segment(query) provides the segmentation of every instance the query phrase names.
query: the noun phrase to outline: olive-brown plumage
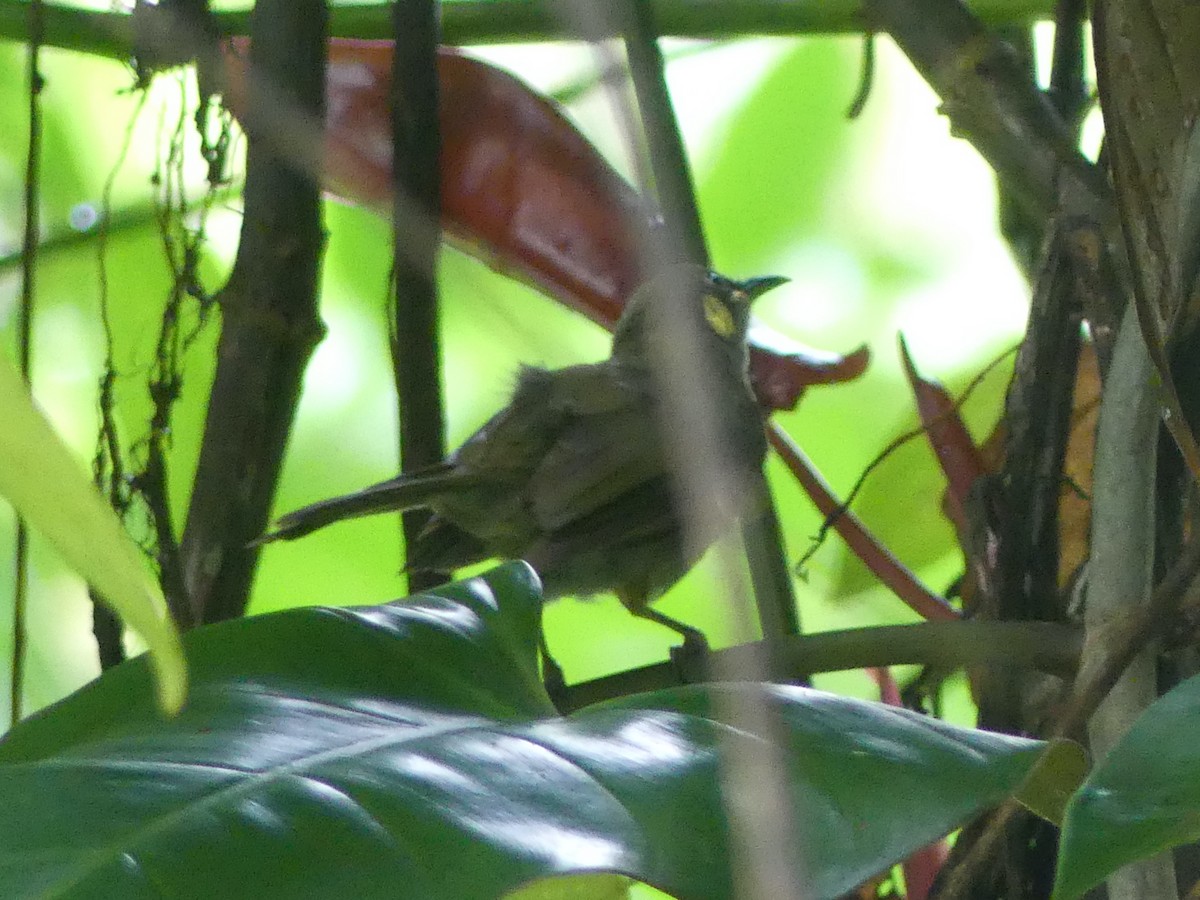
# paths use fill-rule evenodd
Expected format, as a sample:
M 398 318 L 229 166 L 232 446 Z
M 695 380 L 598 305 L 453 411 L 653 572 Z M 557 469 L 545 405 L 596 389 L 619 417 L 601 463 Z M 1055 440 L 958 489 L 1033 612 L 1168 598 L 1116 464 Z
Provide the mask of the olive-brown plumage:
M 684 282 L 689 290 L 685 308 L 707 343 L 705 359 L 712 359 L 720 435 L 732 459 L 749 471 L 760 466 L 766 450 L 761 415 L 748 383 L 746 336 L 751 301 L 783 280 L 768 278 L 737 282 L 687 266 L 646 285 L 631 298 L 615 332 L 611 356 L 603 362 L 552 370 L 523 368 L 511 401 L 442 463 L 346 495 L 310 505 L 282 517 L 262 540 L 293 539 L 345 518 L 424 507 L 434 514 L 409 553 L 410 568 L 451 569 L 491 558 L 524 558 L 540 573 L 547 598 L 614 591 L 630 611 L 689 635 L 690 629 L 646 607 L 694 563 L 694 554 L 686 552 L 664 441 L 658 382 L 654 373 L 648 310 L 660 290 Z

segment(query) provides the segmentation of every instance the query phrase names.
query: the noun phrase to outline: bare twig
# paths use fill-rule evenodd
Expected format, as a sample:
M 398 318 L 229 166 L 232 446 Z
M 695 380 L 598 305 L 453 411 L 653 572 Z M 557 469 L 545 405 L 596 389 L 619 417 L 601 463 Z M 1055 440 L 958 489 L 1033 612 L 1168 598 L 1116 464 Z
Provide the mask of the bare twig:
M 1049 623 L 1018 623 L 946 621 L 822 632 L 773 640 L 771 680 L 789 682 L 820 673 L 905 664 L 921 664 L 950 670 L 966 667 L 976 668 L 994 665 L 1035 670 L 1066 676 L 1076 671 L 1084 638 L 1079 628 Z M 572 710 L 601 701 L 676 685 L 681 681 L 681 670 L 673 663 L 660 663 L 569 686 L 566 690 L 566 708 Z M 741 645 L 713 652 L 712 656 L 721 666 L 737 667 L 745 656 L 756 652 L 756 645 Z M 692 680 L 685 669 L 684 680 Z
M 440 210 L 438 91 L 436 56 L 438 37 L 436 0 L 395 0 L 393 8 L 396 41 L 392 77 L 394 196 L 398 199 L 393 214 L 394 242 L 394 286 L 390 324 L 391 352 L 399 405 L 401 470 L 407 473 L 442 460 L 445 450 L 437 280 Z M 405 546 L 412 547 L 429 517 L 425 510 L 410 510 L 403 515 Z M 448 572 L 409 570 L 409 589 L 414 592 L 446 581 Z
M 826 523 L 839 534 L 858 558 L 913 611 L 930 622 L 960 619 L 960 613 L 943 598 L 933 593 L 877 539 L 848 508 L 846 502 L 838 500 L 807 456 L 785 431 L 772 422 L 767 425 L 768 440 L 826 519 Z
M 32 328 L 38 243 L 40 239 L 39 211 L 40 195 L 41 114 L 40 97 L 42 78 L 40 71 L 40 55 L 44 29 L 42 0 L 32 0 L 28 8 L 29 40 L 27 54 L 29 129 L 24 189 L 24 230 L 21 293 L 17 314 L 18 369 L 28 385 L 31 381 L 32 355 Z M 21 719 L 24 681 L 26 641 L 26 611 L 28 600 L 28 528 L 23 518 L 18 518 L 15 537 L 14 586 L 10 691 L 10 722 L 13 726 Z
M 974 376 L 957 398 L 952 409 L 943 413 L 928 424 L 921 424 L 895 437 L 866 464 L 844 499 L 831 505 L 821 503 L 821 495 L 832 496 L 828 488 L 819 483 L 815 494 L 808 486 L 814 479 L 804 477 L 797 466 L 789 460 L 789 454 L 780 447 L 780 443 L 772 435 L 772 442 L 813 498 L 819 509 L 826 517 L 809 547 L 797 565 L 801 569 L 825 541 L 831 529 L 839 532 L 849 543 L 854 544 L 842 529 L 839 521 L 850 514 L 850 509 L 869 478 L 884 462 L 906 444 L 927 434 L 929 428 L 939 423 L 944 418 L 959 411 L 974 392 L 998 366 L 1020 348 L 1016 345 L 998 356 Z M 904 593 L 897 591 L 904 598 L 908 597 Z M 805 462 L 804 468 L 812 468 Z M 864 558 L 865 562 L 871 567 L 870 562 Z

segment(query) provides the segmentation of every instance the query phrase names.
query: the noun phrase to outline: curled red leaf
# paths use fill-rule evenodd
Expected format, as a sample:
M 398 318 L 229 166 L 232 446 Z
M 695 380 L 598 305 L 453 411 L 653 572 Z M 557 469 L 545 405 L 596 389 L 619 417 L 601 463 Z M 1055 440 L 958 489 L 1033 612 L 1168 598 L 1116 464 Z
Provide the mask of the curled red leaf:
M 637 192 L 610 165 L 555 104 L 503 70 L 447 47 L 438 53 L 440 123 L 442 144 L 442 225 L 448 238 L 504 274 L 531 284 L 608 328 L 617 321 L 625 302 L 641 281 L 642 248 L 650 243 L 653 225 Z M 392 155 L 390 110 L 393 42 L 333 39 L 329 45 L 326 136 L 324 159 L 326 185 L 337 195 L 387 216 L 392 216 Z M 761 403 L 768 409 L 793 409 L 807 386 L 852 380 L 862 373 L 870 357 L 864 346 L 845 357 L 814 350 L 758 325 L 751 339 L 752 380 Z M 227 101 L 236 116 L 243 112 L 247 41 L 238 37 L 227 44 Z

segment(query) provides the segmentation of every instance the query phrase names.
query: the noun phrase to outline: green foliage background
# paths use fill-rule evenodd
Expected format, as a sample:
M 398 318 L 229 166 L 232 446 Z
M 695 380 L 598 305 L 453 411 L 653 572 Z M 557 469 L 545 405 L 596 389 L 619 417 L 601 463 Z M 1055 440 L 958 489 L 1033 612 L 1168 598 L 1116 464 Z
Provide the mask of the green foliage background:
M 997 235 L 987 171 L 969 148 L 949 139 L 931 96 L 888 45 L 864 117 L 849 123 L 844 113 L 857 88 L 860 44 L 852 39 L 757 40 L 680 53 L 669 74 L 693 159 L 701 206 L 717 266 L 735 277 L 773 272 L 794 278 L 761 312 L 776 328 L 815 347 L 844 351 L 866 341 L 876 355 L 868 375 L 853 385 L 815 389 L 783 422 L 841 492 L 885 442 L 917 421 L 895 360 L 894 330 L 904 323 L 920 364 L 958 387 L 1018 334 L 1024 297 Z M 138 102 L 129 71 L 116 63 L 45 50 L 43 220 L 48 242 L 38 269 L 34 383 L 38 400 L 84 460 L 91 456 L 96 426 L 95 388 L 102 362 L 96 232 L 73 233 L 69 214 L 80 203 L 97 205 Z M 277 512 L 389 476 L 395 465 L 395 417 L 383 319 L 389 228 L 366 213 L 329 203 L 323 314 L 330 330 L 311 366 L 278 497 Z M 530 290 L 495 276 L 482 265 L 449 249 L 443 256 L 445 374 L 451 444 L 466 436 L 505 399 L 519 363 L 557 366 L 604 356 L 608 340 L 600 330 Z M 118 402 L 127 440 L 141 436 L 146 408 L 144 380 L 169 279 L 148 198 L 159 136 L 176 123 L 180 81 L 163 77 L 136 123 L 129 157 L 115 183 L 113 208 L 121 222 L 107 241 L 107 272 L 120 382 Z M 253 613 L 301 605 L 374 603 L 404 595 L 397 523 L 386 518 L 352 522 L 265 552 L 252 604 Z M 942 487 L 927 448 L 913 443 L 880 468 L 856 508 L 887 542 L 939 590 L 949 583 L 960 564 L 939 508 Z M 28 709 L 67 694 L 96 672 L 84 589 L 51 554 L 35 543 Z M 547 611 L 549 641 L 572 681 L 663 658 L 671 635 L 632 619 L 611 599 L 553 604 Z M 18 268 L 27 101 L 22 44 L 0 47 L 0 338 L 11 347 Z M 810 562 L 807 580 L 796 583 L 807 630 L 912 618 L 832 537 Z M 212 370 L 213 328 L 192 349 L 173 429 L 172 500 L 181 529 Z M 483 50 L 547 91 L 576 83 L 592 62 L 585 48 Z M 703 628 L 718 646 L 732 639 L 724 611 L 709 601 L 712 587 L 702 569 L 688 576 L 661 608 Z M 800 558 L 821 520 L 781 465 L 769 465 L 792 559 Z M 237 196 L 214 214 L 204 269 L 209 290 L 219 287 L 237 242 Z M 598 92 L 586 92 L 571 110 L 602 148 L 621 150 Z M 1004 376 L 999 372 L 967 407 L 967 418 L 982 435 L 996 418 Z M 0 551 L 0 660 L 10 654 L 11 555 Z M 992 294 L 955 289 L 977 258 L 982 266 Z M 829 676 L 823 686 L 866 695 L 866 678 Z M 12 518 L 0 509 L 0 547 L 11 546 Z M 944 218 L 925 227 L 905 228 L 941 204 Z

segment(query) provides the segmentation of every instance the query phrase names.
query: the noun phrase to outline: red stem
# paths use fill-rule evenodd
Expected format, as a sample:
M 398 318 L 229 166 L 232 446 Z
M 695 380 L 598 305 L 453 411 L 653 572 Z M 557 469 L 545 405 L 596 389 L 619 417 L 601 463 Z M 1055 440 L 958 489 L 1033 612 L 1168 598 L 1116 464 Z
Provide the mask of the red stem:
M 917 579 L 915 575 L 875 538 L 853 513 L 845 509 L 806 455 L 787 433 L 775 423 L 767 423 L 767 435 L 770 442 L 822 514 L 833 519 L 832 526 L 855 554 L 872 572 L 908 606 L 927 621 L 945 621 L 959 619 L 962 615 L 943 598 L 933 593 Z

